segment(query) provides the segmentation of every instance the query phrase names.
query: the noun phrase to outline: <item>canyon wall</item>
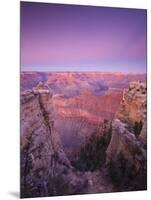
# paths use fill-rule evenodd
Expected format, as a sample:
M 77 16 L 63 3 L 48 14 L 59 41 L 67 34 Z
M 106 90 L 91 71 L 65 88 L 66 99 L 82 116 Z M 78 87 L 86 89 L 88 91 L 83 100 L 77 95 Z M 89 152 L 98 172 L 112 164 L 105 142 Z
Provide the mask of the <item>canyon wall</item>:
M 112 122 L 112 135 L 111 140 L 106 152 L 106 164 L 109 168 L 114 180 L 116 182 L 120 185 L 121 190 L 142 190 L 146 189 L 147 185 L 147 128 L 146 124 L 147 124 L 146 116 L 147 108 L 146 109 L 147 100 L 146 83 L 136 82 L 132 82 L 134 83 L 130 83 L 129 88 L 124 90 L 123 100 L 122 100 L 120 108 L 116 115 L 115 119 Z
M 25 92 L 21 94 L 21 197 L 51 196 L 56 195 L 71 194 L 80 193 L 82 187 L 84 183 L 84 180 L 75 173 L 70 163 L 63 150 L 58 134 L 55 129 L 54 126 L 53 118 L 52 95 L 49 89 L 46 85 L 40 83 L 37 87 Z
M 133 125 L 136 121 L 138 122 L 142 120 L 143 122 L 146 118 L 146 96 L 147 90 L 146 83 L 138 82 L 133 82 L 129 84 L 129 88 L 124 90 L 123 99 L 119 110 L 116 115 L 117 117 L 118 118 L 124 121 L 129 123 L 133 123 Z
M 123 98 L 117 112 L 118 102 L 122 95 L 117 96 L 112 90 L 107 91 L 108 102 L 103 101 L 101 96 L 93 97 L 87 92 L 80 96 L 64 100 L 64 101 L 58 96 L 52 94 L 50 87 L 44 83 L 40 83 L 31 90 L 27 90 L 21 93 L 21 197 L 31 197 L 50 196 L 89 193 L 100 191 L 118 191 L 141 190 L 146 189 L 147 153 L 147 123 L 146 114 L 147 94 L 146 83 L 137 82 L 133 82 L 124 91 Z M 79 116 L 83 110 L 90 110 L 93 114 L 101 113 L 103 109 L 107 109 L 109 103 L 109 111 L 116 112 L 116 114 L 107 120 L 98 120 L 98 126 L 93 133 L 91 137 L 87 132 L 91 132 L 88 121 L 92 119 L 90 115 L 89 120 L 83 122 L 80 117 L 79 122 L 76 124 L 77 116 L 68 116 L 75 108 L 82 109 L 78 112 Z M 60 129 L 63 128 L 62 138 L 64 136 L 67 143 L 62 144 L 61 134 L 56 129 L 57 117 L 56 113 L 63 110 L 66 116 L 63 116 L 67 122 L 60 125 Z M 68 151 L 70 144 L 73 149 L 75 143 L 75 150 L 78 146 L 79 154 L 71 154 L 72 160 L 69 155 Z M 74 139 L 74 132 L 70 129 L 70 125 L 79 127 L 79 123 L 85 124 L 80 129 L 76 129 Z M 95 184 L 96 174 L 103 181 Z M 117 104 L 112 106 L 111 96 L 115 96 L 114 100 Z M 66 134 L 67 129 L 73 138 Z M 90 101 L 85 98 L 90 95 Z M 59 107 L 57 112 L 55 107 Z M 84 137 L 86 140 L 81 141 Z M 106 184 L 102 187 L 103 182 Z M 81 134 L 79 138 L 79 130 Z M 69 110 L 69 113 L 64 111 Z M 75 138 L 79 139 L 78 142 Z M 76 163 L 72 163 L 76 160 Z
M 114 116 L 119 106 L 120 102 L 122 98 L 122 90 L 116 89 L 109 89 L 104 95 L 96 96 L 89 92 L 83 92 L 78 96 L 67 99 L 63 98 L 58 95 L 54 95 L 52 99 L 53 99 L 53 104 L 56 112 L 55 121 L 55 126 L 58 132 L 62 142 L 65 152 L 68 156 L 71 159 L 75 158 L 79 151 L 81 146 L 85 143 L 88 138 L 96 131 L 99 125 L 103 123 L 104 119 L 111 120 Z
M 147 89 L 146 82 L 132 82 L 131 84 L 130 82 L 129 88 L 124 90 L 124 93 L 122 102 L 119 110 L 116 115 L 116 117 L 125 122 L 132 125 L 133 127 L 137 129 L 137 126 L 142 126 L 141 132 L 139 137 L 146 143 L 147 137 L 146 132 L 147 134 L 146 128 L 146 124 L 147 118 L 146 120 L 147 114 Z

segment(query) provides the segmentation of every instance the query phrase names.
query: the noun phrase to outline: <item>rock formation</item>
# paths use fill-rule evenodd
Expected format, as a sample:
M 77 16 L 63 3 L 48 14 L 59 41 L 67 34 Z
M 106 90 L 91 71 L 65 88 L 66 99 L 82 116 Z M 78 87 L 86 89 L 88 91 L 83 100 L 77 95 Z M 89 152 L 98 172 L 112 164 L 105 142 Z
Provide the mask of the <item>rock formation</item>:
M 54 126 L 59 134 L 63 148 L 69 159 L 73 158 L 77 155 L 79 150 L 85 141 L 87 137 L 89 137 L 95 132 L 98 127 L 100 123 L 103 123 L 104 119 L 112 120 L 119 107 L 123 94 L 123 88 L 128 88 L 128 83 L 132 80 L 143 80 L 146 78 L 145 74 L 129 74 L 105 72 L 63 72 L 21 72 L 21 86 L 22 90 L 27 89 L 32 89 L 33 86 L 37 85 L 37 82 L 41 81 L 47 83 L 49 87 L 53 92 L 53 96 L 51 100 L 53 101 L 53 105 L 55 112 Z M 50 107 L 50 113 L 53 111 Z M 144 137 L 144 133 L 142 133 L 143 138 Z
M 117 111 L 116 117 L 130 125 L 135 129 L 140 125 L 141 132 L 137 134 L 141 135 L 139 137 L 146 143 L 147 136 L 146 133 L 147 133 L 146 129 L 147 105 L 147 88 L 146 83 L 138 82 L 132 82 L 131 84 L 130 82 L 129 88 L 124 90 L 124 93 L 122 102 L 120 108 L 118 113 Z M 139 130 L 139 127 L 138 128 Z
M 129 88 L 124 90 L 123 100 L 117 113 L 106 120 L 98 120 L 99 125 L 93 134 L 85 136 L 84 133 L 90 133 L 90 126 L 86 126 L 88 121 L 93 121 L 92 117 L 85 116 L 90 119 L 85 122 L 79 118 L 79 122 L 75 121 L 75 114 L 72 121 L 72 116 L 68 116 L 68 122 L 60 125 L 59 134 L 56 128 L 57 118 L 60 113 L 56 117 L 56 107 L 64 111 L 68 110 L 63 117 L 67 120 L 67 115 L 79 108 L 82 110 L 86 110 L 99 116 L 99 112 L 104 115 L 103 109 L 107 109 L 114 114 L 118 106 L 117 104 L 111 105 L 113 95 L 115 103 L 121 96 L 121 92 L 113 89 L 106 92 L 107 102 L 102 101 L 103 96 L 97 96 L 93 97 L 90 93 L 82 93 L 80 96 L 68 98 L 64 101 L 50 90 L 50 86 L 40 83 L 31 90 L 27 90 L 21 93 L 21 197 L 32 197 L 51 196 L 100 192 L 122 191 L 131 190 L 142 190 L 146 189 L 146 157 L 147 136 L 146 132 L 147 127 L 146 112 L 146 83 L 134 82 L 129 84 Z M 68 152 L 64 147 L 78 148 L 74 144 L 79 145 L 80 154 L 72 154 L 73 160 L 68 157 Z M 63 126 L 67 126 L 72 137 L 68 137 L 67 132 L 63 130 L 62 139 L 60 132 Z M 81 123 L 80 129 L 76 129 L 74 138 L 74 129 L 70 129 L 70 125 L 78 126 Z M 76 140 L 79 136 L 79 131 L 81 131 L 80 139 Z M 65 139 L 66 143 L 62 144 Z M 106 106 L 110 103 L 109 107 Z M 85 138 L 83 141 L 82 136 Z M 81 142 L 83 146 L 81 147 Z
M 27 91 L 21 94 L 21 193 L 22 197 L 50 196 L 55 195 L 71 194 L 80 193 L 82 187 L 84 183 L 84 179 L 78 177 L 78 175 L 74 172 L 72 167 L 63 150 L 57 133 L 54 128 L 53 123 L 53 111 L 51 98 L 52 94 L 47 86 L 41 83 L 35 88 L 33 90 Z
M 131 84 L 130 82 L 129 88 L 124 90 L 123 100 L 121 104 L 120 108 L 116 116 L 118 118 L 127 122 L 130 122 L 134 124 L 136 121 L 139 122 L 141 120 L 145 121 L 144 120 L 146 117 L 146 91 L 147 93 L 146 83 L 136 82 L 132 82 Z
M 140 155 L 142 155 L 142 159 L 146 159 L 145 150 L 141 145 L 140 141 L 136 138 L 134 134 L 129 131 L 126 124 L 122 122 L 118 119 L 114 119 L 112 123 L 112 137 L 110 143 L 106 152 L 107 154 L 107 158 L 106 163 L 110 162 L 115 159 L 118 154 L 121 153 L 125 156 L 125 158 L 129 160 L 131 163 L 139 162 L 140 158 Z
M 130 84 L 129 88 L 125 90 L 122 102 L 119 110 L 117 113 L 115 118 L 112 123 L 112 135 L 111 140 L 106 152 L 106 165 L 108 166 L 111 173 L 115 182 L 119 184 L 121 190 L 137 190 L 146 189 L 146 166 L 146 162 L 147 158 L 146 151 L 146 140 L 147 135 L 146 122 L 146 83 L 134 82 Z

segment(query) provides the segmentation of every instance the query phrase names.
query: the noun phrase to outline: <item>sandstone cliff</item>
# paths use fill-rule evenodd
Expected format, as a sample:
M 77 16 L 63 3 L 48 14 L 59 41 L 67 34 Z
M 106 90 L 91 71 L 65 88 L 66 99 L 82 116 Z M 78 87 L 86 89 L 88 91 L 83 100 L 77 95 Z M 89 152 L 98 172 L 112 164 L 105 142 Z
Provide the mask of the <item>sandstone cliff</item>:
M 130 84 L 129 88 L 125 90 L 122 102 L 119 110 L 117 113 L 115 118 L 112 123 L 112 135 L 110 143 L 106 151 L 106 164 L 108 167 L 112 178 L 119 187 L 119 190 L 142 190 L 146 189 L 146 182 L 147 174 L 146 170 L 147 165 L 146 160 L 147 160 L 146 143 L 147 139 L 146 116 L 146 83 L 134 82 Z
M 132 82 L 131 84 L 130 82 L 129 88 L 124 90 L 124 93 L 122 102 L 119 110 L 116 115 L 117 118 L 126 123 L 130 125 L 136 129 L 140 125 L 141 132 L 137 134 L 140 134 L 140 138 L 146 143 L 146 137 L 147 139 L 146 133 L 147 133 L 146 129 L 146 125 L 147 107 L 147 90 L 146 83 L 136 82 Z M 138 128 L 139 130 L 139 127 Z
M 112 123 L 112 137 L 109 145 L 106 152 L 107 154 L 107 159 L 106 161 L 107 163 L 112 161 L 116 158 L 119 153 L 122 153 L 127 160 L 129 160 L 129 162 L 133 163 L 137 162 L 137 165 L 138 163 L 141 159 L 143 165 L 144 159 L 146 159 L 146 152 L 144 148 L 141 145 L 140 141 L 136 138 L 134 134 L 130 132 L 127 128 L 127 124 L 126 124 L 122 122 L 118 119 L 115 119 Z
M 62 148 L 61 143 L 59 139 L 58 134 L 55 130 L 53 124 L 53 110 L 51 98 L 52 94 L 47 86 L 41 83 L 35 88 L 33 90 L 27 91 L 21 94 L 21 193 L 22 197 L 29 197 L 57 195 L 69 194 L 80 193 L 84 180 L 78 177 L 78 176 L 74 171 Z

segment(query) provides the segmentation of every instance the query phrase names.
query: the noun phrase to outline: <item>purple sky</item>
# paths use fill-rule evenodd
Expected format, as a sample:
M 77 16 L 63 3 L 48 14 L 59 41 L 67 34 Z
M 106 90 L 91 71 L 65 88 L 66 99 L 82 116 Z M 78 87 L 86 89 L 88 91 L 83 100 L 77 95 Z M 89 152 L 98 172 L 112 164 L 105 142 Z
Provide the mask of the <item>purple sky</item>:
M 141 9 L 124 9 L 114 8 L 98 7 L 84 6 L 68 5 L 41 3 L 21 2 L 21 70 L 44 71 L 111 71 L 134 72 L 146 72 L 146 10 Z

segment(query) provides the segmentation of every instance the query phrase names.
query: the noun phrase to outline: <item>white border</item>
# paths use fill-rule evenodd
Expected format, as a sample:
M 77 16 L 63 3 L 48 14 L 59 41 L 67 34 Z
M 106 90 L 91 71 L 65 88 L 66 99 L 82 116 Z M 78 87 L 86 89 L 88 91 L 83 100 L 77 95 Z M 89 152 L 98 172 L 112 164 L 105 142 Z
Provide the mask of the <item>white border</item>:
M 19 27 L 19 0 L 1 0 L 0 3 L 0 71 L 0 137 L 0 200 L 9 200 L 14 199 L 19 191 L 19 123 L 19 36 L 20 32 Z M 148 191 L 138 192 L 128 192 L 118 193 L 102 194 L 88 195 L 74 196 L 54 197 L 52 198 L 65 200 L 68 199 L 74 199 L 91 200 L 95 198 L 97 200 L 101 199 L 106 200 L 114 200 L 123 199 L 121 200 L 134 199 L 140 200 L 145 199 L 150 199 L 151 191 L 151 149 L 151 129 L 150 122 L 151 124 L 151 119 L 149 111 L 151 112 L 151 97 L 150 93 L 151 89 L 151 44 L 151 9 L 150 0 L 108 0 L 45 0 L 47 1 L 39 0 L 31 0 L 37 2 L 49 2 L 58 3 L 77 4 L 92 5 L 109 6 L 116 7 L 139 8 L 144 8 L 148 9 Z M 49 198 L 34 198 L 35 200 L 47 199 Z

